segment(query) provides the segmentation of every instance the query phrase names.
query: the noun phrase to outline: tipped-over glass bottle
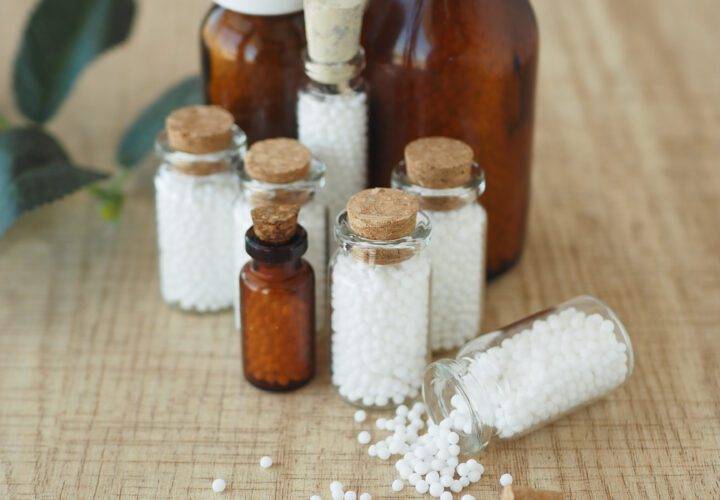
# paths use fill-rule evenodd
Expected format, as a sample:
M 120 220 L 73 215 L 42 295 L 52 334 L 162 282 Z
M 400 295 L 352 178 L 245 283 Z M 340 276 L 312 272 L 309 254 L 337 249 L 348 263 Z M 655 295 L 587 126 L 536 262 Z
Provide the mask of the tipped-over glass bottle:
M 550 309 L 538 313 L 496 331 L 482 335 L 464 346 L 455 358 L 436 361 L 426 369 L 422 395 L 434 423 L 450 417 L 454 428 L 462 429 L 461 444 L 466 452 L 483 450 L 493 438 L 510 439 L 524 435 L 606 395 L 624 383 L 633 371 L 634 357 L 630 339 L 624 326 L 608 306 L 594 297 L 580 296 Z
M 307 250 L 308 240 L 306 231 L 296 223 L 297 207 L 280 206 L 276 207 L 264 207 L 253 210 L 254 226 L 246 232 L 246 250 L 253 259 L 242 268 L 240 282 L 242 334 L 242 353 L 244 376 L 253 385 L 264 390 L 277 391 L 286 391 L 298 388 L 309 382 L 315 374 L 315 330 L 314 277 L 312 268 L 302 257 Z
M 415 197 L 397 190 L 381 188 L 361 192 L 350 199 L 347 210 L 338 217 L 335 228 L 336 239 L 339 247 L 331 262 L 331 320 L 332 380 L 345 400 L 360 407 L 383 408 L 400 404 L 419 395 L 423 371 L 429 359 L 430 260 L 426 250 L 431 230 L 429 219 L 422 213 L 418 213 L 418 203 Z

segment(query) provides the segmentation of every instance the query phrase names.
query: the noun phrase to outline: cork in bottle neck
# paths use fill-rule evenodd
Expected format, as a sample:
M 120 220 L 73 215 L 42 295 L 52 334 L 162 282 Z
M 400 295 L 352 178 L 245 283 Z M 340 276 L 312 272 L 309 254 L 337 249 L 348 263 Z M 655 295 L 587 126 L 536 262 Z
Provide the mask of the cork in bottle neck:
M 295 234 L 297 229 L 297 221 L 299 210 L 298 205 L 277 205 L 275 206 L 266 206 L 254 208 L 251 213 L 253 223 L 254 233 L 261 242 L 270 245 L 281 245 L 290 241 Z
M 306 63 L 306 70 L 309 76 L 317 82 L 330 85 L 342 83 L 357 75 L 354 68 L 358 64 L 352 61 L 361 53 L 360 40 L 362 21 L 365 5 L 365 0 L 305 0 L 305 17 L 308 61 Z
M 190 106 L 176 110 L 166 118 L 166 131 L 168 143 L 173 150 L 195 155 L 205 155 L 220 152 L 228 149 L 233 145 L 234 121 L 232 114 L 218 106 Z M 202 176 L 228 170 L 228 164 L 223 161 L 198 161 L 185 163 L 176 163 L 172 165 L 174 169 L 190 175 Z
M 468 184 L 472 178 L 472 174 L 474 154 L 472 148 L 464 142 L 454 139 L 443 137 L 429 137 L 416 140 L 408 144 L 405 149 L 405 165 L 407 177 L 411 183 L 424 188 L 443 190 L 460 187 Z M 460 208 L 465 204 L 464 200 L 456 196 L 422 196 L 420 201 L 421 209 L 435 211 L 448 211 Z
M 388 242 L 401 239 L 412 235 L 416 227 L 419 208 L 419 201 L 417 197 L 399 190 L 386 188 L 375 188 L 362 191 L 351 197 L 347 205 L 347 218 L 350 229 L 360 237 L 377 242 Z M 379 245 L 375 247 L 361 247 L 353 248 L 352 253 L 354 257 L 366 262 L 376 264 L 389 264 L 398 263 L 410 258 L 414 253 L 412 249 L 404 248 L 386 248 Z

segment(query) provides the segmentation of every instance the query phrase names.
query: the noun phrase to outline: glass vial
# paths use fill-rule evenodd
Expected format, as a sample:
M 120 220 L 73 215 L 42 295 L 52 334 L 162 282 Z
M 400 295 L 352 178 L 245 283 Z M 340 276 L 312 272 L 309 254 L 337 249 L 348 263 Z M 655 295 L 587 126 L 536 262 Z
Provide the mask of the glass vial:
M 326 205 L 322 200 L 325 182 L 325 165 L 317 159 L 312 158 L 308 149 L 297 141 L 290 139 L 270 139 L 255 143 L 248 152 L 240 170 L 241 195 L 236 201 L 233 209 L 235 248 L 235 277 L 250 258 L 245 248 L 245 234 L 252 225 L 251 210 L 261 206 L 275 206 L 285 204 L 294 204 L 300 206 L 299 221 L 308 234 L 308 249 L 305 256 L 315 272 L 317 328 L 320 332 L 325 325 L 325 315 L 328 218 Z M 236 301 L 236 325 L 239 329 L 239 295 Z
M 405 150 L 405 159 L 393 170 L 392 187 L 417 195 L 420 199 L 420 207 L 431 219 L 433 230 L 433 243 L 429 247 L 433 273 L 431 303 L 431 350 L 436 351 L 449 350 L 460 346 L 481 333 L 484 297 L 487 215 L 479 200 L 485 188 L 484 173 L 473 160 L 473 151 L 466 143 L 448 138 L 437 137 L 420 139 L 409 144 Z
M 246 232 L 246 249 L 252 260 L 245 265 L 240 274 L 240 282 L 242 334 L 242 353 L 244 376 L 253 385 L 261 389 L 272 391 L 287 391 L 299 388 L 309 382 L 315 374 L 315 332 L 314 277 L 312 268 L 302 257 L 307 250 L 308 238 L 306 231 L 297 224 L 298 206 L 280 205 L 253 209 L 253 227 Z
M 483 450 L 493 438 L 510 439 L 524 435 L 606 395 L 624 383 L 632 372 L 634 363 L 633 349 L 626 329 L 611 309 L 598 299 L 588 296 L 580 296 L 553 308 L 536 314 L 498 330 L 481 336 L 465 345 L 454 360 L 444 359 L 431 364 L 426 371 L 423 389 L 423 396 L 431 417 L 436 423 L 449 416 L 455 428 L 462 429 L 462 445 L 467 452 Z
M 305 47 L 305 38 L 302 8 L 302 0 L 216 0 L 203 21 L 201 29 L 201 47 L 205 96 L 208 103 L 222 106 L 233 114 L 236 122 L 248 135 L 251 142 L 273 137 L 295 137 L 297 132 L 296 107 L 297 94 L 303 79 L 302 53 Z
M 157 226 L 161 293 L 166 302 L 187 311 L 208 312 L 221 310 L 232 306 L 237 281 L 233 277 L 232 244 L 232 206 L 240 191 L 235 171 L 246 148 L 246 135 L 234 124 L 232 116 L 222 108 L 211 106 L 193 106 L 175 111 L 166 119 L 166 129 L 158 135 L 156 150 L 162 162 L 155 177 Z
M 331 330 L 332 380 L 345 400 L 356 405 L 369 408 L 384 408 L 416 397 L 419 393 L 424 369 L 429 357 L 430 260 L 426 250 L 432 228 L 427 216 L 418 212 L 418 198 L 397 190 L 377 188 L 360 192 L 349 200 L 346 211 L 339 215 L 335 227 L 338 248 L 331 262 Z
M 364 0 L 352 0 L 342 3 L 319 0 L 307 0 L 305 6 L 305 13 L 308 48 L 304 59 L 307 81 L 298 96 L 298 138 L 319 158 L 327 165 L 328 203 L 333 218 L 343 209 L 348 198 L 366 186 L 367 166 L 367 98 L 365 81 L 362 76 L 365 61 L 364 52 L 359 44 Z

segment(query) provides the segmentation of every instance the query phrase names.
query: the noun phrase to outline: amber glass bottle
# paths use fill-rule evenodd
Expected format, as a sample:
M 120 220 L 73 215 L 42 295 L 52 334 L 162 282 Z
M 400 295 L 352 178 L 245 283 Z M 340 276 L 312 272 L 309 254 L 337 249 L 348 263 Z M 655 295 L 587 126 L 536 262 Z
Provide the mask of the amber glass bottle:
M 305 36 L 301 0 L 218 0 L 217 4 L 211 8 L 202 24 L 201 33 L 201 46 L 205 95 L 208 103 L 222 106 L 232 112 L 239 127 L 245 131 L 250 142 L 275 137 L 297 137 L 296 107 L 297 93 L 304 78 L 302 55 L 305 44 Z
M 245 265 L 240 274 L 242 352 L 244 376 L 250 383 L 259 388 L 272 391 L 288 391 L 302 386 L 313 378 L 315 371 L 315 329 L 314 276 L 312 268 L 301 256 L 307 251 L 307 232 L 299 225 L 295 234 L 288 242 L 281 244 L 268 244 L 259 239 L 252 228 L 248 230 L 246 237 L 246 249 L 252 260 Z
M 520 256 L 524 239 L 528 206 L 536 72 L 538 56 L 538 37 L 535 17 L 527 0 L 369 0 L 365 21 L 363 41 L 367 57 L 366 77 L 370 85 L 370 181 L 372 185 L 389 185 L 392 168 L 402 159 L 404 146 L 413 140 L 427 136 L 446 136 L 460 139 L 472 146 L 480 164 L 487 174 L 487 190 L 482 202 L 489 214 L 488 257 L 488 275 L 497 275 L 512 266 Z

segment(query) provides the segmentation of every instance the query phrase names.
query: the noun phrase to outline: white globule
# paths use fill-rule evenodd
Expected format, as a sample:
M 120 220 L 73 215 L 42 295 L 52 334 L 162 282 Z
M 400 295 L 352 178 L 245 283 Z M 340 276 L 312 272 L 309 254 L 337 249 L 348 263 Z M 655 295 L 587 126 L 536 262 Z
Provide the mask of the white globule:
M 433 231 L 433 240 L 429 248 L 433 269 L 432 285 L 431 346 L 433 351 L 453 349 L 462 345 L 479 334 L 481 326 L 485 277 L 485 265 L 487 218 L 484 208 L 476 202 L 471 202 L 459 209 L 447 211 L 427 211 L 432 223 Z
M 195 176 L 176 171 L 163 164 L 155 177 L 160 277 L 161 292 L 165 301 L 186 310 L 209 312 L 221 310 L 232 306 L 238 281 L 233 278 L 232 235 L 229 230 L 232 226 L 232 206 L 239 193 L 239 184 L 234 173 L 224 172 L 203 176 Z
M 349 198 L 365 187 L 367 164 L 367 95 L 363 92 L 353 92 L 334 95 L 320 95 L 316 93 L 303 91 L 299 93 L 298 106 L 298 120 L 299 140 L 312 151 L 313 155 L 321 159 L 327 165 L 326 178 L 327 188 L 325 192 L 328 199 L 331 221 L 344 208 Z
M 325 206 L 318 200 L 312 200 L 301 207 L 298 217 L 298 223 L 306 230 L 308 237 L 308 249 L 304 257 L 313 268 L 315 280 L 316 328 L 319 332 L 324 328 L 326 314 L 325 309 L 326 270 L 327 262 L 326 251 L 327 231 L 327 212 Z M 240 329 L 240 303 L 238 278 L 242 268 L 250 259 L 245 246 L 245 235 L 247 231 L 253 224 L 251 215 L 252 205 L 246 200 L 240 197 L 234 204 L 233 212 L 234 228 L 233 232 L 234 264 L 235 275 L 234 299 L 236 328 Z
M 475 354 L 469 365 L 467 374 L 463 377 L 473 409 L 481 424 L 493 427 L 500 438 L 507 438 L 517 436 L 603 395 L 622 384 L 628 375 L 628 360 L 627 345 L 616 337 L 614 323 L 598 314 L 588 315 L 571 307 L 557 314 L 552 314 L 545 320 L 536 320 L 532 327 L 502 341 L 500 345 Z M 457 395 L 450 400 L 454 409 L 449 416 L 467 424 L 468 407 L 465 400 Z
M 428 420 L 427 431 L 423 434 L 418 436 L 419 425 L 426 410 L 422 403 L 416 403 L 408 412 L 406 408 L 396 408 L 396 417 L 391 419 L 379 419 L 378 428 L 393 433 L 372 445 L 375 449 L 386 450 L 393 450 L 391 454 L 402 457 L 395 461 L 395 468 L 399 477 L 392 482 L 391 489 L 395 492 L 401 491 L 406 483 L 413 486 L 418 493 L 429 493 L 432 497 L 443 499 L 452 498 L 452 493 L 458 493 L 471 483 L 479 480 L 484 470 L 483 466 L 472 458 L 460 465 L 457 457 L 448 452 L 449 447 L 455 446 L 452 435 L 461 432 L 461 428 L 456 427 L 452 419 L 446 418 L 437 425 Z M 455 479 L 456 468 L 460 471 L 465 471 L 468 475 Z M 416 471 L 425 471 L 424 476 Z
M 428 352 L 430 262 L 426 252 L 422 251 L 407 260 L 396 264 L 370 265 L 342 252 L 337 254 L 332 271 L 332 378 L 341 395 L 349 401 L 368 406 L 384 407 L 390 404 L 398 404 L 419 394 Z M 376 453 L 381 459 L 386 453 L 380 448 Z

